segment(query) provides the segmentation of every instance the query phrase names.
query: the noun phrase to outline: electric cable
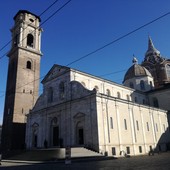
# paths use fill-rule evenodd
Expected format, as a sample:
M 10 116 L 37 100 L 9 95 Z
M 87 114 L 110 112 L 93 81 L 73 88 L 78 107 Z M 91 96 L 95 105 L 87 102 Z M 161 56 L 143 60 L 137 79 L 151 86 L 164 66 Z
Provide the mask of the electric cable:
M 67 64 L 65 67 L 67 67 L 67 69 L 64 73 L 65 75 L 66 71 L 68 71 L 71 69 L 67 66 L 69 66 L 85 58 L 86 58 L 91 55 L 98 52 L 99 51 L 100 51 L 105 48 L 111 45 L 112 44 L 113 44 L 132 34 L 149 25 L 165 17 L 170 14 L 170 12 L 169 12 L 165 13 L 166 14 L 160 16 L 155 19 L 154 19 L 139 27 L 127 33 L 112 41 L 104 45 L 89 53 Z M 42 23 L 44 24 L 46 22 L 58 12 L 70 2 L 72 0 L 70 0 L 65 3 L 67 4 L 65 4 L 61 7 L 49 17 Z M 28 84 L 33 82 L 33 81 L 31 82 L 27 83 L 17 88 L 17 89 L 22 87 Z M 34 81 L 41 80 L 40 79 L 45 77 L 45 74 L 44 76 L 40 76 L 42 77 L 35 80 Z M 62 75 L 64 74 L 60 74 L 59 76 L 58 74 L 58 77 Z
M 46 12 L 54 5 L 55 5 L 56 2 L 57 4 L 58 0 L 55 0 L 52 4 L 45 9 L 40 15 L 37 15 L 40 17 Z M 4 46 L 0 48 L 0 52 L 1 51 L 6 47 L 12 42 L 14 38 L 11 39 L 11 40 L 7 42 Z M 18 33 L 21 34 L 28 26 L 21 31 Z M 17 21 L 16 26 L 17 24 L 17 23 L 20 21 Z M 35 21 L 37 19 L 36 17 Z M 1 56 L 1 58 L 2 58 L 2 57 Z

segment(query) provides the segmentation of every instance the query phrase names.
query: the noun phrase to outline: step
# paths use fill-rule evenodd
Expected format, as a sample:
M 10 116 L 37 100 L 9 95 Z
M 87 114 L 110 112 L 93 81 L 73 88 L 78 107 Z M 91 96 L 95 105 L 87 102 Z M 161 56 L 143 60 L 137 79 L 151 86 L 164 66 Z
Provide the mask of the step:
M 7 159 L 10 160 L 33 161 L 50 161 L 62 159 L 65 159 L 65 148 L 50 148 L 48 149 L 38 149 L 27 151 L 17 155 L 13 156 Z M 84 158 L 97 157 L 101 157 L 102 155 L 98 153 L 87 149 L 82 147 L 77 148 L 77 147 L 75 148 L 71 148 L 71 158 Z

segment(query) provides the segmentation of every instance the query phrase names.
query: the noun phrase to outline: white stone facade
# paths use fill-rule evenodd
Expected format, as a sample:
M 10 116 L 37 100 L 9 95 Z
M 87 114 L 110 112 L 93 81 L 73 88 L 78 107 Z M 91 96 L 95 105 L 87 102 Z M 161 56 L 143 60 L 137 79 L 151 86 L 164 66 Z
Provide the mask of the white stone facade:
M 168 148 L 166 145 L 169 141 L 168 128 L 167 111 L 152 107 L 147 105 L 149 102 L 146 94 L 113 82 L 96 77 L 70 68 L 57 65 L 54 65 L 42 82 L 44 89 L 43 94 L 38 98 L 37 102 L 27 118 L 26 139 L 26 144 L 28 149 L 36 147 L 42 148 L 47 146 L 49 147 L 84 146 L 106 155 L 112 156 L 120 156 L 120 153 L 126 152 L 127 154 L 134 155 L 147 154 L 151 149 L 158 149 L 164 151 Z

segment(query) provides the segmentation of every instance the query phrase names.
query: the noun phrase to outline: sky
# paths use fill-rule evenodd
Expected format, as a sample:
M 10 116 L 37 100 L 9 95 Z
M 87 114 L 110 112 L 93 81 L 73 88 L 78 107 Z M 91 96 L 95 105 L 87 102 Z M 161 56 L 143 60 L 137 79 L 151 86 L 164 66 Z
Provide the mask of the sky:
M 137 58 L 139 64 L 143 61 L 148 45 L 148 36 L 150 36 L 156 48 L 160 51 L 162 56 L 170 59 L 170 14 L 136 31 L 90 55 L 89 54 L 135 30 L 161 16 L 169 12 L 170 12 L 170 0 L 86 0 L 72 0 L 58 12 L 56 11 L 69 0 L 59 0 L 50 8 L 47 10 L 46 9 L 57 0 L 6 0 L 0 3 L 0 49 L 5 45 L 7 46 L 0 51 L 0 78 L 1 82 L 0 87 L 0 124 L 2 123 L 3 115 L 6 84 L 8 65 L 8 58 L 5 54 L 10 50 L 12 44 L 6 45 L 11 39 L 11 34 L 10 30 L 14 24 L 13 16 L 20 10 L 27 10 L 39 16 L 42 12 L 46 11 L 41 17 L 41 21 L 43 30 L 42 34 L 41 49 L 43 55 L 41 59 L 41 64 L 40 77 L 44 77 L 53 65 L 53 64 L 57 64 L 70 67 L 97 76 L 101 76 L 117 83 L 122 84 L 124 76 L 127 70 L 132 64 L 133 55 Z M 40 93 L 42 93 L 42 85 L 40 85 Z M 76 62 L 75 61 L 81 58 L 84 58 Z

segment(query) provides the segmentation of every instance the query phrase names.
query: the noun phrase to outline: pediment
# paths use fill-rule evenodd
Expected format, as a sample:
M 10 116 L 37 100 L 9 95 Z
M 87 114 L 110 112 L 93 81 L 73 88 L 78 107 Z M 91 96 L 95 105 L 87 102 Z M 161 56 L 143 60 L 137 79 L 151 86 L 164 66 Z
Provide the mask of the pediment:
M 61 75 L 65 72 L 69 71 L 70 69 L 71 68 L 67 67 L 55 64 L 54 66 L 53 64 L 53 66 L 42 81 L 43 85 L 46 81 L 47 82 L 55 78 L 60 75 Z
M 80 118 L 85 117 L 85 114 L 80 112 L 78 113 L 73 117 L 76 119 Z

